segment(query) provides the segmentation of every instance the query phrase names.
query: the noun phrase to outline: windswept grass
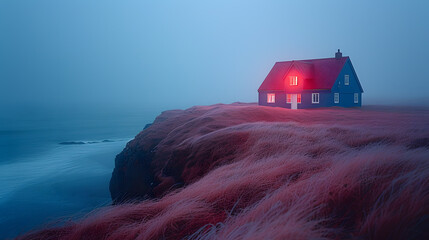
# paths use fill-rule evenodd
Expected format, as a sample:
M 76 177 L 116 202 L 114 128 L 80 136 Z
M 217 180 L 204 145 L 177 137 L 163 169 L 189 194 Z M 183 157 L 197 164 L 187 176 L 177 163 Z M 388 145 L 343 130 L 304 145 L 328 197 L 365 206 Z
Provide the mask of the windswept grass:
M 157 184 L 151 190 L 156 198 L 132 203 L 126 203 L 98 210 L 80 221 L 67 223 L 62 227 L 44 229 L 23 235 L 18 239 L 232 239 L 429 239 L 429 111 L 392 109 L 331 109 L 291 111 L 287 109 L 263 107 L 250 104 L 233 104 L 194 107 L 189 109 L 165 112 L 148 128 L 127 145 L 128 151 L 152 151 L 151 171 Z M 127 166 L 140 159 L 131 157 L 120 166 Z

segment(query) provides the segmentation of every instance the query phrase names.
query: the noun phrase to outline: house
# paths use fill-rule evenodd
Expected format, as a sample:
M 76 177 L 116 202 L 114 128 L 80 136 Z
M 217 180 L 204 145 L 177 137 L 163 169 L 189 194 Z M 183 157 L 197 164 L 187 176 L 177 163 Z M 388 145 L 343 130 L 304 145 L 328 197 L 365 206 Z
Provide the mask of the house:
M 261 85 L 258 90 L 259 96 L 259 105 L 281 107 L 293 109 L 299 109 L 325 107 L 337 106 L 344 107 L 360 107 L 362 103 L 362 96 L 363 90 L 349 57 L 343 57 L 339 49 L 333 58 L 277 62 L 273 67 Z

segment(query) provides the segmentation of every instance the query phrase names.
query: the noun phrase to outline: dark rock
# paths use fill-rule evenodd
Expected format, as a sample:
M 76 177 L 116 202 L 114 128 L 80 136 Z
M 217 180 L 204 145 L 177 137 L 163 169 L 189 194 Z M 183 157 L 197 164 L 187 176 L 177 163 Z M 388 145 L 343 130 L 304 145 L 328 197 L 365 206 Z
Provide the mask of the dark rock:
M 414 140 L 408 145 L 409 150 L 410 149 L 414 149 L 423 147 L 428 148 L 429 148 L 429 138 L 419 138 Z
M 65 142 L 62 142 L 58 144 L 65 145 L 80 145 L 85 144 L 85 142 L 79 141 L 69 141 Z

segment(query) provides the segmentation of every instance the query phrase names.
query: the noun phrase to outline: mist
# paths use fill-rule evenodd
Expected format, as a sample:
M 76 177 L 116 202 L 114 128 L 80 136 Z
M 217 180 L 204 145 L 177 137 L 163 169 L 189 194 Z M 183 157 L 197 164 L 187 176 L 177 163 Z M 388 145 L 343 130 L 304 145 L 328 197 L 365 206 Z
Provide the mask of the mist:
M 104 0 L 0 0 L 0 184 L 0 237 L 30 236 L 28 231 L 37 230 L 43 235 L 45 230 L 59 237 L 71 219 L 71 231 L 86 229 L 96 238 L 141 232 L 158 240 L 164 232 L 182 237 L 196 235 L 203 225 L 222 223 L 226 228 L 214 230 L 222 240 L 231 229 L 245 230 L 237 233 L 253 233 L 242 226 L 252 226 L 269 234 L 277 234 L 271 229 L 285 229 L 309 234 L 291 238 L 325 238 L 331 230 L 350 235 L 365 226 L 399 220 L 376 230 L 408 239 L 407 230 L 418 232 L 426 226 L 427 175 L 429 100 L 428 89 L 429 23 L 429 1 L 411 1 L 271 0 L 163 1 L 133 0 L 120 1 Z M 258 106 L 258 88 L 276 62 L 306 59 L 333 58 L 337 49 L 350 58 L 363 88 L 362 108 L 344 109 L 335 108 L 294 111 L 289 109 Z M 112 202 L 133 201 L 129 196 L 147 200 L 148 204 L 108 207 Z M 283 215 L 255 215 L 262 225 L 253 222 L 251 210 L 259 208 Z M 269 205 L 281 199 L 289 201 L 294 210 L 288 216 L 287 207 L 278 209 Z M 309 225 L 331 219 L 320 232 L 307 231 Z M 405 211 L 398 217 L 371 218 L 387 213 L 395 214 L 399 208 Z M 293 216 L 313 216 L 319 209 L 327 212 L 318 219 Z M 60 232 L 49 230 L 50 223 L 58 223 Z M 348 219 L 360 224 L 365 217 L 367 225 L 349 225 Z M 391 194 L 391 189 L 405 189 L 404 193 Z M 167 214 L 147 216 L 153 210 Z M 179 232 L 169 226 L 186 226 Z M 104 216 L 104 205 L 113 215 Z M 120 219 L 134 219 L 139 221 L 123 223 Z M 167 166 L 160 171 L 149 166 Z M 368 195 L 360 186 L 370 186 Z M 102 218 L 92 217 L 98 210 Z M 137 210 L 141 215 L 127 215 Z M 335 198 L 327 195 L 332 189 Z M 353 213 L 366 213 L 360 217 Z M 189 220 L 180 216 L 193 216 Z
M 401 2 L 383 1 L 304 1 L 170 1 L 59 1 L 51 0 L 27 1 L 5 0 L 0 3 L 0 107 L 9 114 L 35 112 L 86 109 L 105 111 L 112 109 L 131 109 L 155 116 L 162 110 L 218 103 L 245 102 L 256 102 L 258 88 L 276 61 L 332 57 L 339 47 L 345 56 L 350 56 L 364 90 L 363 104 L 420 105 L 428 103 L 427 91 L 429 71 L 425 57 L 429 55 L 429 3 L 425 1 Z

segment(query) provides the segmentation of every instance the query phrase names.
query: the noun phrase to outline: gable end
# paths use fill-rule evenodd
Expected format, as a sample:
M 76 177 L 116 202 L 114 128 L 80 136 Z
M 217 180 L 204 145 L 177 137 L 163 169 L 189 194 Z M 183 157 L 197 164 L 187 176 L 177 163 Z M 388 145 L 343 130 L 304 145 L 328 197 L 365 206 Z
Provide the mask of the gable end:
M 348 63 L 349 63 L 352 70 L 353 74 L 360 89 L 361 93 L 363 93 L 364 92 L 362 87 L 360 83 L 360 81 L 357 75 L 352 63 L 351 62 L 350 57 L 347 62 Z

